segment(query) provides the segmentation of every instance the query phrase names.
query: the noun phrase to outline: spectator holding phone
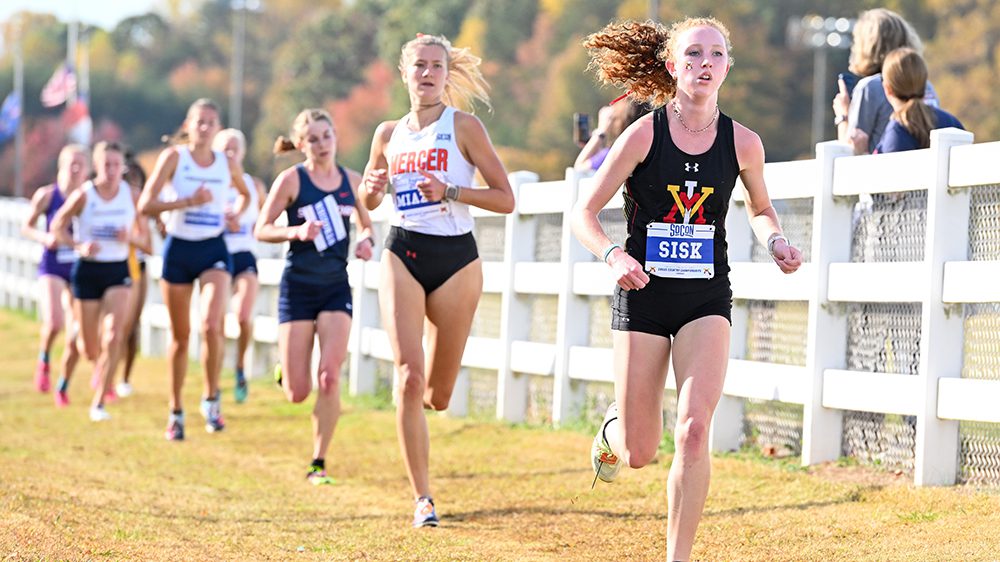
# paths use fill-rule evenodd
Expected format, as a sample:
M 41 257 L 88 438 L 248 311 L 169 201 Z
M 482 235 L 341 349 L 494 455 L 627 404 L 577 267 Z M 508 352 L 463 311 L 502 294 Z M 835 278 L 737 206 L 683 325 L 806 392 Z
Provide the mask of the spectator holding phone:
M 883 65 L 882 80 L 885 95 L 893 109 L 893 114 L 878 145 L 874 148 L 876 153 L 886 153 L 928 148 L 930 144 L 930 131 L 934 129 L 953 127 L 964 129 L 960 121 L 954 116 L 938 108 L 927 105 L 923 100 L 928 74 L 926 63 L 921 55 L 913 48 L 900 48 L 889 53 Z
M 894 110 L 886 97 L 883 89 L 881 72 L 886 55 L 893 50 L 902 47 L 909 47 L 918 52 L 922 50 L 922 44 L 915 30 L 902 16 L 888 9 L 879 8 L 863 12 L 854 27 L 849 66 L 850 71 L 861 77 L 853 91 L 849 91 L 843 79 L 838 79 L 839 93 L 833 98 L 834 123 L 837 128 L 838 140 L 852 145 L 855 154 L 870 154 L 878 144 Z M 931 84 L 927 82 L 924 100 L 929 106 L 937 106 L 937 96 Z
M 606 158 L 615 139 L 630 125 L 637 119 L 648 112 L 647 108 L 626 98 L 602 107 L 598 113 L 598 126 L 592 133 L 576 159 L 574 167 L 577 171 L 585 173 L 592 173 L 596 171 Z

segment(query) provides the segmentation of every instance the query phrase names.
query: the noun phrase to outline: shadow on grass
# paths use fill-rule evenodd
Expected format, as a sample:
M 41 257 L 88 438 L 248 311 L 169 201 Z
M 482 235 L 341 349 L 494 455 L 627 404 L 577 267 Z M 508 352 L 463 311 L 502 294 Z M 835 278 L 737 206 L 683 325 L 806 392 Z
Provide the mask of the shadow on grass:
M 704 517 L 719 517 L 738 516 L 748 514 L 789 510 L 798 511 L 860 502 L 866 493 L 879 491 L 885 488 L 884 484 L 883 485 L 858 486 L 842 496 L 822 501 L 810 501 L 795 503 L 775 504 L 750 507 L 738 507 L 721 510 L 705 510 Z

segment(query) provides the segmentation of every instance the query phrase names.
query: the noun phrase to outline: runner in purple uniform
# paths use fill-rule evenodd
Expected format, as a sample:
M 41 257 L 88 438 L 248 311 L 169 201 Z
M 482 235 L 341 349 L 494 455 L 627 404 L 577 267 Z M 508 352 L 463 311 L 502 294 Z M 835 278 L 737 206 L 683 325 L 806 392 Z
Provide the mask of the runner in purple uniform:
M 79 352 L 75 344 L 77 329 L 73 321 L 72 296 L 69 289 L 70 270 L 76 258 L 73 248 L 60 245 L 54 233 L 50 232 L 52 219 L 67 197 L 85 182 L 90 172 L 90 156 L 86 147 L 79 145 L 66 145 L 59 154 L 57 181 L 36 190 L 30 202 L 30 211 L 22 226 L 22 233 L 24 237 L 42 244 L 43 248 L 39 268 L 39 310 L 42 323 L 40 334 L 40 352 L 35 374 L 35 387 L 40 392 L 47 393 L 50 388 L 50 352 L 55 339 L 64 326 L 68 326 L 66 346 L 63 356 L 61 377 L 55 397 L 57 406 L 66 406 L 65 394 L 58 391 L 67 375 L 72 372 L 79 357 Z M 44 230 L 37 228 L 38 219 L 44 215 L 46 219 L 46 226 Z

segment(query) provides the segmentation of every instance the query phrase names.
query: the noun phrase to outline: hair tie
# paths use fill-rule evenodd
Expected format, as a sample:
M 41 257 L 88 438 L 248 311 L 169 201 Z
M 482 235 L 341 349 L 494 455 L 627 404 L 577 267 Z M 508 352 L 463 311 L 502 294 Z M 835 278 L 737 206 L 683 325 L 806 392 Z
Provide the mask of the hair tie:
M 624 99 L 632 92 L 628 91 L 611 101 L 608 105 L 611 106 Z

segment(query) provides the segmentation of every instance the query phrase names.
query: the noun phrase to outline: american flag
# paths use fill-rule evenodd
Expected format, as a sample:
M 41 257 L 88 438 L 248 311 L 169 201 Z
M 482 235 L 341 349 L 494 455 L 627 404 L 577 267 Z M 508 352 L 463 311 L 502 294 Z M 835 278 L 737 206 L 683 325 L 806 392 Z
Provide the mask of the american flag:
M 63 62 L 55 71 L 43 89 L 40 96 L 41 102 L 44 107 L 53 107 L 65 103 L 69 98 L 75 94 L 77 87 L 77 82 L 75 73 L 73 69 L 70 65 Z

